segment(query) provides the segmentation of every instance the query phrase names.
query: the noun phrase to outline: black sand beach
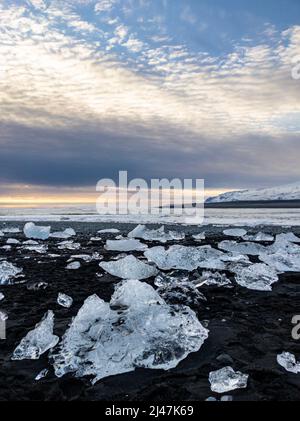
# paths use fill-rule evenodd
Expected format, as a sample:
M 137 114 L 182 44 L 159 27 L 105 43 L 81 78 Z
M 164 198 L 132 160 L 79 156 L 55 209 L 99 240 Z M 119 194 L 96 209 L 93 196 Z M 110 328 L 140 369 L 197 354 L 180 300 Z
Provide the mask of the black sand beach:
M 92 386 L 88 379 L 77 379 L 70 375 L 59 379 L 54 375 L 46 353 L 38 361 L 11 361 L 12 352 L 26 333 L 34 327 L 48 309 L 52 309 L 55 314 L 55 334 L 61 336 L 87 297 L 95 293 L 108 302 L 118 279 L 104 273 L 97 262 L 83 263 L 79 270 L 66 270 L 67 260 L 74 254 L 91 254 L 98 251 L 107 261 L 120 253 L 106 251 L 103 247 L 107 238 L 115 238 L 110 234 L 101 234 L 102 242 L 89 242 L 99 229 L 116 227 L 125 235 L 132 229 L 133 225 L 60 222 L 51 224 L 53 231 L 71 227 L 78 233 L 74 240 L 82 245 L 79 251 L 57 250 L 57 239 L 50 239 L 45 242 L 50 246 L 47 254 L 39 254 L 22 250 L 13 245 L 11 251 L 0 250 L 0 256 L 23 268 L 26 283 L 0 287 L 6 298 L 0 302 L 0 309 L 8 313 L 7 330 L 7 339 L 0 341 L 0 400 L 67 400 L 176 401 L 203 401 L 210 396 L 218 396 L 210 391 L 208 379 L 209 372 L 229 365 L 249 375 L 248 388 L 227 393 L 236 401 L 272 401 L 283 400 L 298 401 L 300 394 L 300 375 L 288 373 L 276 361 L 277 354 L 287 351 L 300 356 L 300 342 L 292 338 L 292 317 L 300 313 L 300 274 L 287 274 L 280 276 L 280 281 L 274 285 L 272 292 L 251 291 L 236 284 L 231 289 L 202 286 L 201 290 L 209 301 L 195 309 L 200 320 L 208 324 L 210 335 L 198 353 L 191 354 L 174 369 L 168 371 L 139 369 L 134 372 L 104 379 Z M 210 244 L 216 247 L 219 241 L 225 238 L 221 231 L 225 228 L 203 227 L 202 231 L 206 230 L 207 240 L 202 244 Z M 75 300 L 70 310 L 59 306 L 56 301 L 59 291 L 69 295 Z M 293 232 L 300 235 L 300 228 L 263 227 L 263 231 L 269 233 Z M 181 227 L 188 234 L 182 245 L 197 245 L 190 235 L 201 231 L 196 227 Z M 49 284 L 47 289 L 35 291 L 27 289 L 28 283 L 43 281 Z M 4 246 L 8 237 L 25 240 L 23 234 L 10 234 L 0 238 L 0 246 Z M 36 382 L 34 377 L 44 368 L 49 368 L 48 377 Z M 4 225 L 0 222 L 0 229 L 9 226 L 23 227 L 23 223 L 12 222 Z M 247 229 L 250 233 L 261 231 L 261 227 Z M 59 258 L 49 258 L 48 253 L 60 254 Z M 153 286 L 153 278 L 148 281 Z M 142 253 L 133 253 L 138 257 Z M 105 274 L 101 278 L 96 274 Z M 151 242 L 151 246 L 159 244 Z

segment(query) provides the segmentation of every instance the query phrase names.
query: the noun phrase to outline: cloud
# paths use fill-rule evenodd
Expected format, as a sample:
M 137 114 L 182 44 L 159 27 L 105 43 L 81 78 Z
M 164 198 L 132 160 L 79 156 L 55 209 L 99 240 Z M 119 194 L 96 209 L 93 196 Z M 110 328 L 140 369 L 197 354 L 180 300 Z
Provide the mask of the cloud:
M 116 0 L 101 0 L 96 3 L 94 7 L 94 11 L 97 13 L 108 12 L 112 10 L 116 3 Z

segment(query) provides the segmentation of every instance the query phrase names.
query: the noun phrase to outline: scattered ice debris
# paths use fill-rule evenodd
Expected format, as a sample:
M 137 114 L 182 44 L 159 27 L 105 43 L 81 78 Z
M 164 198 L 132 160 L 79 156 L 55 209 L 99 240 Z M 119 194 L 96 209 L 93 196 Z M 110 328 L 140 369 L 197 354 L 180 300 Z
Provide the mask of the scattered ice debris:
M 68 373 L 75 373 L 76 377 L 93 376 L 93 384 L 105 377 L 133 371 L 138 367 L 167 370 L 176 367 L 189 353 L 198 351 L 208 336 L 208 331 L 201 324 L 192 310 L 183 306 L 169 306 L 164 301 L 150 285 L 134 280 L 119 283 L 109 303 L 105 302 L 96 295 L 90 296 L 85 302 L 62 339 L 59 349 L 52 354 L 51 359 L 53 363 L 56 376 L 61 377 Z
M 56 346 L 59 340 L 59 337 L 53 334 L 54 322 L 54 315 L 53 311 L 49 310 L 44 316 L 42 320 L 37 324 L 33 330 L 29 331 L 27 335 L 22 339 L 20 343 L 15 350 L 11 358 L 13 360 L 33 359 L 34 360 L 39 359 L 41 355 L 50 349 Z
M 223 233 L 225 236 L 236 237 L 242 237 L 246 235 L 247 233 L 248 232 L 244 229 L 241 229 L 236 228 L 232 229 L 228 229 L 223 231 Z
M 43 254 L 47 252 L 48 250 L 48 246 L 43 244 L 39 245 L 29 245 L 23 246 L 23 250 L 26 250 L 38 253 L 39 254 Z
M 258 256 L 260 260 L 276 270 L 278 273 L 291 272 L 300 272 L 300 254 L 290 254 L 284 253 L 278 252 L 280 253 L 268 254 L 262 254 Z
M 81 267 L 81 263 L 77 261 L 75 261 L 70 263 L 69 263 L 66 268 L 66 269 L 71 270 L 77 270 Z
M 261 263 L 253 264 L 248 267 L 240 267 L 240 269 L 236 268 L 236 274 L 235 279 L 238 284 L 242 286 L 252 290 L 265 291 L 272 291 L 272 284 L 277 282 L 279 278 L 276 270 L 269 266 Z
M 2 311 L 0 311 L 0 321 L 4 322 L 5 321 L 9 318 L 8 317 L 7 313 L 6 313 Z
M 166 250 L 162 245 L 148 249 L 144 254 L 148 261 L 154 262 L 160 269 L 165 270 L 178 269 L 192 271 L 200 267 L 203 268 L 225 270 L 225 265 L 222 259 L 224 253 L 209 246 L 195 247 L 190 247 L 175 245 Z
M 289 372 L 296 374 L 300 373 L 300 362 L 297 362 L 296 359 L 295 355 L 288 352 L 284 352 L 281 354 L 277 355 L 277 360 L 278 364 L 282 366 L 284 368 Z
M 7 238 L 6 244 L 15 245 L 20 243 L 20 241 L 16 239 L 10 238 L 8 240 Z
M 106 242 L 105 249 L 111 251 L 119 251 L 123 252 L 138 251 L 143 251 L 147 249 L 148 247 L 147 245 L 143 244 L 138 240 L 134 239 L 125 239 L 123 240 L 107 240 Z
M 42 240 L 44 240 L 48 239 L 50 235 L 51 227 L 49 226 L 38 226 L 31 222 L 25 224 L 24 229 L 24 233 L 27 238 Z
M 243 240 L 245 241 L 256 242 L 270 242 L 274 241 L 274 236 L 272 235 L 261 232 L 258 232 L 258 233 L 251 235 L 250 234 L 248 235 L 243 236 Z
M 191 237 L 193 237 L 195 241 L 202 241 L 206 239 L 206 235 L 205 232 L 201 232 L 203 233 L 196 234 Z
M 61 232 L 55 232 L 51 234 L 50 233 L 50 237 L 54 238 L 63 239 L 69 239 L 71 237 L 76 235 L 76 234 L 75 230 L 71 228 L 68 228 Z
M 98 234 L 116 234 L 120 232 L 120 230 L 116 229 L 115 229 L 111 228 L 113 229 L 106 229 L 100 230 L 99 229 Z
M 170 285 L 176 282 L 179 283 L 184 283 L 189 282 L 189 277 L 185 275 L 183 275 L 175 271 L 172 272 L 168 274 L 163 273 L 159 273 L 156 277 L 154 283 L 157 287 L 165 287 Z
M 98 242 L 102 241 L 102 238 L 100 237 L 91 237 L 90 240 L 92 242 Z
M 62 250 L 66 249 L 67 250 L 77 250 L 81 247 L 79 243 L 75 243 L 72 241 L 64 241 L 59 243 L 58 244 L 58 249 Z
M 3 293 L 0 292 L 0 301 L 4 300 L 5 297 Z
M 231 241 L 225 240 L 221 242 L 218 244 L 219 249 L 224 250 L 230 252 L 256 256 L 264 252 L 268 249 L 264 246 L 256 243 L 248 242 L 243 242 L 239 243 L 235 241 Z
M 6 246 L 3 246 L 0 248 L 6 251 L 10 251 L 12 247 L 9 245 L 4 245 Z
M 70 308 L 71 307 L 73 303 L 73 299 L 69 296 L 65 294 L 61 293 L 58 294 L 57 303 L 63 307 L 68 308 Z
M 16 227 L 11 227 L 13 228 L 3 228 L 2 231 L 4 233 L 16 234 L 21 232 L 21 230 L 20 229 Z
M 178 305 L 183 305 L 188 306 L 192 308 L 199 309 L 199 307 L 203 302 L 207 301 L 205 296 L 200 292 L 198 290 L 194 284 L 190 282 L 184 282 L 178 281 L 162 286 L 157 289 L 158 294 L 164 299 L 167 304 Z
M 171 231 L 167 232 L 165 232 L 165 227 L 163 226 L 156 230 L 152 230 L 148 229 L 145 225 L 138 225 L 135 229 L 128 234 L 129 239 L 130 238 L 137 238 L 142 239 L 148 241 L 155 241 L 163 243 L 165 243 L 169 241 L 177 241 L 182 240 L 185 238 L 185 234 L 183 233 Z
M 232 286 L 232 285 L 231 281 L 227 278 L 226 274 L 220 273 L 218 272 L 204 271 L 200 277 L 199 282 L 197 286 L 207 285 L 210 286 L 225 287 Z
M 240 372 L 235 372 L 232 367 L 228 366 L 219 370 L 211 372 L 209 375 L 209 381 L 211 385 L 211 391 L 218 393 L 225 393 L 233 390 L 247 387 L 248 378 L 249 376 Z
M 26 286 L 27 290 L 34 291 L 44 290 L 48 287 L 48 283 L 41 281 L 34 282 L 34 281 L 26 284 Z
M 124 279 L 132 279 L 141 280 L 149 278 L 157 275 L 158 271 L 155 267 L 142 262 L 134 256 L 131 255 L 116 261 L 106 262 L 102 262 L 98 265 L 107 272 L 112 275 Z
M 46 377 L 48 375 L 49 371 L 48 369 L 44 369 L 35 377 L 35 381 L 37 381 L 41 380 L 41 379 Z
M 93 261 L 102 260 L 103 258 L 104 257 L 97 252 L 96 252 L 91 255 L 82 254 L 78 255 L 72 255 L 70 259 L 67 261 L 78 260 L 82 260 L 87 263 L 89 263 Z
M 11 263 L 6 261 L 0 261 L 0 285 L 10 285 L 14 283 L 14 278 L 21 273 L 23 269 L 19 268 L 15 266 Z

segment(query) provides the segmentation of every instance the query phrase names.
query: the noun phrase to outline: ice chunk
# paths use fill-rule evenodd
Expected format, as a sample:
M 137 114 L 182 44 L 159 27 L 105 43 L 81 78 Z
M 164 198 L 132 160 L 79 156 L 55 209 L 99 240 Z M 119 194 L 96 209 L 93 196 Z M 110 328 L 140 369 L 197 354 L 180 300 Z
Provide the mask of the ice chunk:
M 26 285 L 27 290 L 32 291 L 36 291 L 43 290 L 47 289 L 48 285 L 48 283 L 42 281 L 38 281 L 36 282 L 31 282 Z
M 191 237 L 193 237 L 195 241 L 202 241 L 206 239 L 206 235 L 205 232 L 201 232 L 203 233 L 196 234 Z
M 59 243 L 58 244 L 58 249 L 62 250 L 66 249 L 67 250 L 77 250 L 81 247 L 79 243 L 75 243 L 72 241 L 64 241 Z
M 113 229 L 113 228 L 111 229 L 106 229 L 100 230 L 99 229 L 98 234 L 116 234 L 120 232 L 118 229 Z
M 61 377 L 68 373 L 75 373 L 76 377 L 93 376 L 93 383 L 105 377 L 132 371 L 138 367 L 167 370 L 173 368 L 190 353 L 199 350 L 208 335 L 208 331 L 201 325 L 193 311 L 187 307 L 181 306 L 175 307 L 167 305 L 154 289 L 148 284 L 133 280 L 118 284 L 110 303 L 106 303 L 96 295 L 89 297 L 77 314 L 63 338 L 58 351 L 52 355 L 52 359 L 56 376 Z
M 279 252 L 280 253 L 268 254 L 263 254 L 259 255 L 259 259 L 263 262 L 275 269 L 278 273 L 291 272 L 300 272 L 300 254 L 290 254 Z
M 227 236 L 236 237 L 242 237 L 246 235 L 247 233 L 248 232 L 244 229 L 241 229 L 236 228 L 232 229 L 228 229 L 223 231 L 223 234 Z
M 26 250 L 38 253 L 39 254 L 43 254 L 47 252 L 48 250 L 48 246 L 43 244 L 39 245 L 29 245 L 23 246 L 23 250 Z
M 243 242 L 239 243 L 235 241 L 231 241 L 225 240 L 218 244 L 219 248 L 226 251 L 231 252 L 242 254 L 251 255 L 255 256 L 265 252 L 268 249 L 262 245 L 255 243 L 247 242 Z
M 142 262 L 134 256 L 131 255 L 117 261 L 106 262 L 102 262 L 98 265 L 107 272 L 112 275 L 124 279 L 134 279 L 141 280 L 149 278 L 157 275 L 158 271 L 155 267 Z
M 68 308 L 70 308 L 71 307 L 73 303 L 73 299 L 69 296 L 65 294 L 61 293 L 58 294 L 57 303 L 63 307 Z
M 7 313 L 6 313 L 2 311 L 0 311 L 0 321 L 3 322 L 7 320 L 8 318 L 8 317 Z
M 225 393 L 237 389 L 246 388 L 249 376 L 240 372 L 235 372 L 232 367 L 228 366 L 216 371 L 211 372 L 209 375 L 209 381 L 211 385 L 211 391 L 218 393 Z
M 199 286 L 204 285 L 222 287 L 226 287 L 232 284 L 225 274 L 222 274 L 218 272 L 204 271 L 199 279 Z
M 16 227 L 12 227 L 10 228 L 6 228 L 2 229 L 2 232 L 5 233 L 15 234 L 20 233 L 20 229 Z
M 66 269 L 71 270 L 76 270 L 80 268 L 81 266 L 80 262 L 76 261 L 74 262 L 73 262 L 67 265 Z
M 145 257 L 150 261 L 154 262 L 160 269 L 165 270 L 178 269 L 192 271 L 200 267 L 203 268 L 219 269 L 221 270 L 225 269 L 225 265 L 222 259 L 224 253 L 209 246 L 197 247 L 190 247 L 175 245 L 166 250 L 161 246 L 151 248 L 144 253 Z
M 236 274 L 235 278 L 237 283 L 242 286 L 252 290 L 265 291 L 271 291 L 272 289 L 271 285 L 279 280 L 276 270 L 269 266 L 264 264 L 258 263 L 259 264 L 254 264 L 247 267 L 242 267 L 236 269 Z
M 89 263 L 93 261 L 102 260 L 103 258 L 104 257 L 97 252 L 96 252 L 91 255 L 82 254 L 78 255 L 72 255 L 69 261 L 74 260 L 82 260 L 87 263 Z
M 6 244 L 15 245 L 20 243 L 20 241 L 16 239 L 10 238 L 8 240 L 7 238 Z
M 25 224 L 24 229 L 24 233 L 27 238 L 43 240 L 49 239 L 51 227 L 49 226 L 38 226 L 31 222 Z
M 23 241 L 23 243 L 21 244 L 26 245 L 33 246 L 37 245 L 38 247 L 39 243 L 37 241 L 33 240 L 26 240 L 28 241 Z
M 185 275 L 183 275 L 177 272 L 172 272 L 168 274 L 163 273 L 159 273 L 156 278 L 155 277 L 154 284 L 158 287 L 165 287 L 170 285 L 176 282 L 181 283 L 189 282 L 189 277 Z
M 259 232 L 253 235 L 247 235 L 243 236 L 243 240 L 253 242 L 270 242 L 274 241 L 274 236 L 272 235 L 261 232 Z
M 14 283 L 14 278 L 21 273 L 23 269 L 19 268 L 15 266 L 11 263 L 6 261 L 1 261 L 0 264 L 0 285 L 10 285 Z
M 161 297 L 165 300 L 166 303 L 174 305 L 185 305 L 198 310 L 201 304 L 206 301 L 205 297 L 196 287 L 193 283 L 186 281 L 187 282 L 176 281 L 165 285 L 157 289 L 157 291 Z
M 288 352 L 284 352 L 281 354 L 277 355 L 277 360 L 278 364 L 282 366 L 284 368 L 289 372 L 296 374 L 300 373 L 300 362 L 297 362 L 296 359 L 295 355 Z
M 5 297 L 3 293 L 0 292 L 0 301 L 4 300 Z
M 0 230 L 0 237 L 3 237 L 4 235 L 3 231 Z
M 143 251 L 147 249 L 148 247 L 147 245 L 143 244 L 138 240 L 134 239 L 125 239 L 123 240 L 107 240 L 106 242 L 105 249 L 111 251 L 120 251 L 124 252 L 137 251 Z
M 35 360 L 40 358 L 41 355 L 50 349 L 56 346 L 59 340 L 59 338 L 53 334 L 54 322 L 54 315 L 53 311 L 49 310 L 44 316 L 42 320 L 36 325 L 34 330 L 32 330 L 22 339 L 20 343 L 15 350 L 12 356 L 12 360 L 16 360 L 31 359 Z
M 283 233 L 276 236 L 276 241 L 279 242 L 285 242 L 300 243 L 300 238 L 295 235 L 295 234 L 291 232 L 289 233 Z
M 35 377 L 35 381 L 37 381 L 41 380 L 41 379 L 46 377 L 48 375 L 49 371 L 48 369 L 44 369 Z
M 130 238 L 137 238 L 142 239 L 148 241 L 155 241 L 163 243 L 165 243 L 169 241 L 179 240 L 183 240 L 185 238 L 185 234 L 183 233 L 171 231 L 167 232 L 165 232 L 165 227 L 163 226 L 156 230 L 150 230 L 144 225 L 138 225 L 135 229 L 128 234 L 129 239 Z
M 50 235 L 50 237 L 54 238 L 63 239 L 67 239 L 71 237 L 76 235 L 76 233 L 73 228 L 68 228 L 61 232 L 55 232 Z

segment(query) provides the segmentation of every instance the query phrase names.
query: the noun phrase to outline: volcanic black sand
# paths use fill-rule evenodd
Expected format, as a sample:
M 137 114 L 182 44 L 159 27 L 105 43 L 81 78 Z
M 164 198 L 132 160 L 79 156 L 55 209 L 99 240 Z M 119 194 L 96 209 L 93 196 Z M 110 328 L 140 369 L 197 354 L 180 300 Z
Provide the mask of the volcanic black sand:
M 79 270 L 66 270 L 66 263 L 72 254 L 91 254 L 96 251 L 104 255 L 105 261 L 120 253 L 108 252 L 103 247 L 106 239 L 116 235 L 101 235 L 104 241 L 91 243 L 89 239 L 101 228 L 118 227 L 124 235 L 134 227 L 129 225 L 64 223 L 51 223 L 53 230 L 60 230 L 71 226 L 78 232 L 75 241 L 82 243 L 79 251 L 58 250 L 56 244 L 62 240 L 50 239 L 45 242 L 50 246 L 47 254 L 39 254 L 23 250 L 14 244 L 11 251 L 0 250 L 0 256 L 24 269 L 26 283 L 0 287 L 0 292 L 5 293 L 5 299 L 0 304 L 0 309 L 8 313 L 7 330 L 7 339 L 0 342 L 0 400 L 101 400 L 202 401 L 215 394 L 210 391 L 208 379 L 209 372 L 228 365 L 249 375 L 248 388 L 228 393 L 236 400 L 300 400 L 300 375 L 289 373 L 279 366 L 276 360 L 276 355 L 286 350 L 300 357 L 300 342 L 292 339 L 292 317 L 300 313 L 300 274 L 286 274 L 281 276 L 279 282 L 273 286 L 273 292 L 255 292 L 234 284 L 234 288 L 201 287 L 201 291 L 207 296 L 207 303 L 196 310 L 200 321 L 208 321 L 209 336 L 199 352 L 190 355 L 174 369 L 168 371 L 139 369 L 134 372 L 105 379 L 92 386 L 88 379 L 77 379 L 69 375 L 59 379 L 55 377 L 45 354 L 39 360 L 10 361 L 11 353 L 28 331 L 34 328 L 48 309 L 55 311 L 55 334 L 61 336 L 87 297 L 95 293 L 105 300 L 109 300 L 118 280 L 106 274 L 101 278 L 96 275 L 105 273 L 99 267 L 99 262 L 83 263 Z M 205 227 L 208 239 L 203 243 L 215 246 L 224 238 L 221 228 Z M 74 303 L 70 309 L 65 309 L 55 302 L 60 291 L 73 297 Z M 43 281 L 49 284 L 48 289 L 35 291 L 27 290 L 27 284 L 37 281 Z M 33 379 L 43 368 L 49 368 L 50 372 L 47 377 L 37 382 Z M 23 234 L 6 234 L 0 241 L 0 246 L 4 245 L 9 237 L 25 240 Z M 288 229 L 264 227 L 264 232 L 273 233 L 292 231 Z M 197 245 L 189 235 L 181 244 L 188 245 Z M 199 232 L 199 228 L 182 227 L 188 233 Z M 60 254 L 60 258 L 49 258 L 48 253 Z M 12 223 L 7 225 L 22 227 L 23 223 Z M 300 228 L 291 230 L 296 234 L 300 235 Z M 259 227 L 248 231 L 253 232 L 263 229 Z M 153 284 L 153 278 L 147 282 Z M 0 230 L 5 226 L 0 223 Z

